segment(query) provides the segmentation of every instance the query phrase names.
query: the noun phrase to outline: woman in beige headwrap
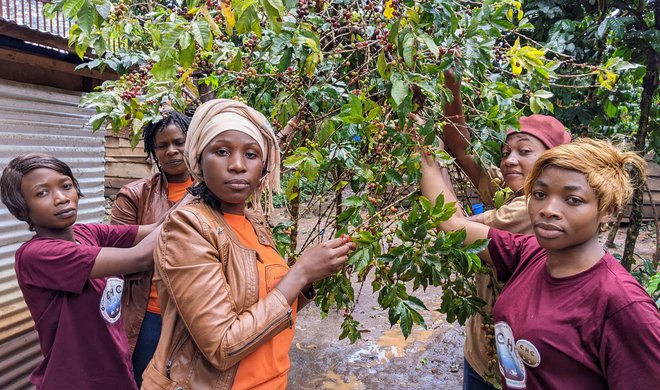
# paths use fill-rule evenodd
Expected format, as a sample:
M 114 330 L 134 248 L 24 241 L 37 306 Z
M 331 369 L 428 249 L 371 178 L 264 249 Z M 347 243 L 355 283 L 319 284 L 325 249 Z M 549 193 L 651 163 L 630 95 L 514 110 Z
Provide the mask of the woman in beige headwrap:
M 289 268 L 277 252 L 263 214 L 272 211 L 271 192 L 279 190 L 279 152 L 273 131 L 263 115 L 244 104 L 233 100 L 220 99 L 207 102 L 198 108 L 190 124 L 184 152 L 187 165 L 196 182 L 191 191 L 197 200 L 173 212 L 165 222 L 155 253 L 155 277 L 163 319 L 161 338 L 155 354 L 143 376 L 143 389 L 286 389 L 289 364 L 288 352 L 293 338 L 296 311 L 315 296 L 310 284 L 335 272 L 346 260 L 354 245 L 341 239 L 330 240 L 304 252 L 294 266 Z M 263 211 L 261 205 L 262 195 L 268 199 Z

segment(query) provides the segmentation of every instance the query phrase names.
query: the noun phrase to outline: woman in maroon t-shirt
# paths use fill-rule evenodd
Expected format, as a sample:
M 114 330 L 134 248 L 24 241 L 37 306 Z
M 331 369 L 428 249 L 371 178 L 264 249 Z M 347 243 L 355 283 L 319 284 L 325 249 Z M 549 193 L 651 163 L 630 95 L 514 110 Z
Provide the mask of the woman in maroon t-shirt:
M 639 171 L 641 178 L 646 176 L 646 162 L 634 153 L 619 151 L 607 142 L 581 139 L 573 143 L 556 147 L 545 152 L 535 164 L 524 186 L 528 202 L 528 210 L 535 234 L 526 236 L 508 233 L 468 220 L 457 214 L 439 226 L 442 230 L 451 231 L 465 228 L 467 235 L 466 244 L 481 239 L 490 238 L 489 247 L 479 256 L 493 266 L 506 285 L 494 309 L 496 343 L 504 388 L 555 389 L 643 389 L 656 387 L 660 380 L 660 318 L 653 300 L 625 269 L 597 243 L 600 228 L 626 204 L 633 192 L 626 169 L 630 167 Z M 445 181 L 443 191 L 448 201 L 456 200 Z
M 36 232 L 35 236 L 21 246 L 16 253 L 15 268 L 19 285 L 34 321 L 44 358 L 31 375 L 30 381 L 39 389 L 137 389 L 132 375 L 130 357 L 121 314 L 121 300 L 123 279 L 113 276 L 148 270 L 153 266 L 152 251 L 160 228 L 157 224 L 141 226 L 112 226 L 100 224 L 76 224 L 79 197 L 83 194 L 69 166 L 60 160 L 45 154 L 32 153 L 19 156 L 11 160 L 0 177 L 1 200 L 15 218 L 28 223 L 29 229 Z

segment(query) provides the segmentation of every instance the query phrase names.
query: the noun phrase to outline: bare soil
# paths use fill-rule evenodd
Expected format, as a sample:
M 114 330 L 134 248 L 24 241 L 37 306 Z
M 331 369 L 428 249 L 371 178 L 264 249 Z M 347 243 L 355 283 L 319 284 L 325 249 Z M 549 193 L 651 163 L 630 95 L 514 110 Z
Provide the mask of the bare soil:
M 402 388 L 411 389 L 460 389 L 462 384 L 464 331 L 461 325 L 448 323 L 444 315 L 432 310 L 440 306 L 441 289 L 431 288 L 415 293 L 431 311 L 423 313 L 427 326 L 426 330 L 416 327 L 408 339 L 404 339 L 398 325 L 391 328 L 386 312 L 379 309 L 368 280 L 364 285 L 353 315 L 363 325 L 362 339 L 353 344 L 346 340 L 338 340 L 343 317 L 341 313 L 331 312 L 326 319 L 321 319 L 319 310 L 312 303 L 299 313 L 296 325 L 296 334 L 290 354 L 291 360 L 288 389 L 313 389 L 360 390 Z M 643 258 L 651 259 L 655 250 L 655 228 L 651 225 L 643 227 L 637 242 L 636 253 Z M 317 220 L 313 216 L 301 220 L 299 228 L 302 236 L 306 236 Z M 613 253 L 622 253 L 626 232 L 623 228 L 618 232 L 615 242 L 616 247 L 608 250 Z M 361 285 L 354 283 L 355 292 L 359 291 Z M 601 239 L 603 243 L 607 237 L 605 233 Z

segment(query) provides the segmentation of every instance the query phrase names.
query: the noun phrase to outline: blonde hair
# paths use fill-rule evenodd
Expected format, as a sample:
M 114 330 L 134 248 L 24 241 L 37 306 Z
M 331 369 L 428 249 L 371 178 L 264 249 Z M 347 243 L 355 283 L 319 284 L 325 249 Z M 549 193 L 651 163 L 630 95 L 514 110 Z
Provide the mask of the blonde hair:
M 623 151 L 614 146 L 610 142 L 585 138 L 581 138 L 569 144 L 561 145 L 545 151 L 535 163 L 525 182 L 524 189 L 526 196 L 530 196 L 533 185 L 546 167 L 555 167 L 578 172 L 584 175 L 588 184 L 595 192 L 599 207 L 599 215 L 604 215 L 609 212 L 614 213 L 622 209 L 632 196 L 633 189 L 627 167 L 638 171 L 640 180 L 639 185 L 643 184 L 646 179 L 647 171 L 647 162 L 636 153 Z

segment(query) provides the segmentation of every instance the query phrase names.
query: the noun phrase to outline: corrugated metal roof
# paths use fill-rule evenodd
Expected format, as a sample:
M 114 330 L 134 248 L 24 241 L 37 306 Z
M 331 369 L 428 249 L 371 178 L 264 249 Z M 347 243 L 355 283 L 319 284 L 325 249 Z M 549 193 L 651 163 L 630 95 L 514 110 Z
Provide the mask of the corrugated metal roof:
M 79 182 L 84 195 L 79 204 L 78 223 L 100 222 L 104 214 L 104 132 L 93 133 L 86 123 L 94 111 L 78 107 L 80 94 L 50 88 L 0 80 L 0 169 L 4 169 L 8 162 L 18 154 L 30 152 L 46 152 L 68 163 Z M 0 389 L 21 388 L 29 384 L 27 377 L 41 358 L 38 341 L 29 312 L 22 297 L 14 271 L 14 254 L 20 245 L 32 236 L 26 224 L 15 219 L 8 211 L 4 205 L 0 204 Z

